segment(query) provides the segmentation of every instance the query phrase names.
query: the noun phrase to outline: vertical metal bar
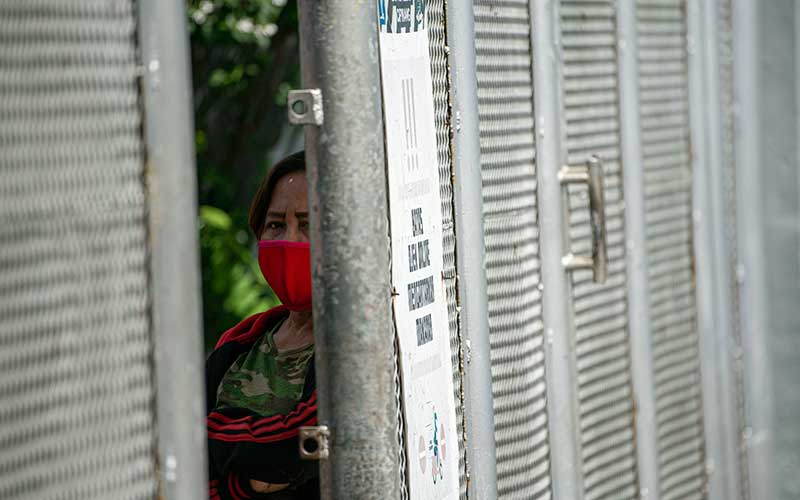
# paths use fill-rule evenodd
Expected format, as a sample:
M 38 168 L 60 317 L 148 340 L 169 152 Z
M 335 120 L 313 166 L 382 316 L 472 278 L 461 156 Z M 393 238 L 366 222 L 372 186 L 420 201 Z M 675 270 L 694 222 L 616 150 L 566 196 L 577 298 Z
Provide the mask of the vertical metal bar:
M 321 462 L 322 497 L 328 499 L 396 499 L 400 497 L 395 405 L 388 216 L 376 2 L 353 2 L 349 0 L 299 0 L 302 80 L 305 87 L 321 89 L 324 115 L 322 126 L 306 125 L 307 170 L 309 190 L 319 421 L 331 428 L 330 458 Z
M 640 494 L 640 498 L 657 500 L 660 496 L 658 460 L 658 440 L 652 346 L 652 336 L 650 326 L 648 268 L 645 227 L 646 223 L 644 167 L 641 147 L 640 120 L 638 44 L 635 1 L 617 2 L 617 17 L 621 148 L 624 182 L 628 301 L 632 380 L 636 403 L 636 431 Z
M 207 496 L 203 345 L 200 288 L 200 271 L 196 224 L 197 207 L 190 69 L 185 4 L 177 0 L 142 0 L 139 4 L 139 39 L 144 76 L 143 87 L 147 152 L 146 181 L 148 186 L 151 257 L 152 314 L 157 388 L 158 457 L 162 498 L 172 500 L 193 500 Z
M 447 34 L 449 49 L 450 87 L 453 119 L 451 125 L 454 174 L 453 188 L 455 210 L 456 258 L 460 307 L 460 326 L 465 349 L 464 386 L 465 419 L 468 485 L 467 497 L 476 500 L 492 500 L 497 497 L 496 462 L 488 310 L 488 303 L 483 232 L 484 225 L 483 216 L 475 48 L 474 14 L 472 9 L 450 0 L 446 5 Z
M 726 499 L 725 484 L 720 473 L 714 473 L 714 465 L 722 463 L 724 434 L 717 422 L 721 422 L 720 388 L 717 383 L 719 363 L 716 342 L 718 323 L 716 316 L 716 299 L 714 293 L 713 241 L 709 191 L 710 182 L 708 170 L 709 152 L 705 95 L 705 47 L 707 43 L 703 30 L 703 12 L 700 1 L 688 1 L 687 17 L 689 80 L 689 106 L 692 159 L 693 231 L 695 262 L 698 341 L 700 351 L 705 435 L 709 499 L 714 500 Z
M 531 0 L 533 62 L 534 108 L 536 116 L 536 138 L 538 191 L 543 293 L 543 314 L 545 322 L 547 399 L 553 497 L 578 500 L 583 498 L 580 457 L 577 435 L 578 423 L 574 377 L 574 353 L 575 341 L 570 319 L 569 288 L 561 260 L 565 252 L 565 221 L 561 182 L 558 175 L 563 158 L 562 141 L 562 104 L 560 78 L 561 51 L 559 41 L 560 20 L 557 0 Z
M 711 181 L 722 176 L 721 125 L 721 98 L 718 94 L 719 71 L 716 2 L 703 2 L 695 0 L 688 2 L 687 24 L 689 37 L 690 117 L 693 157 L 693 216 L 697 281 L 698 331 L 701 360 L 702 391 L 704 395 L 704 427 L 706 431 L 706 453 L 709 478 L 709 499 L 723 500 L 740 498 L 738 475 L 738 428 L 731 357 L 730 305 L 727 272 L 728 253 L 725 248 L 724 226 L 721 218 L 724 208 L 720 183 Z
M 719 376 L 717 390 L 721 397 L 721 421 L 713 423 L 723 431 L 723 452 L 722 461 L 714 465 L 714 473 L 722 476 L 727 492 L 724 498 L 745 498 L 741 486 L 741 467 L 740 460 L 741 432 L 739 416 L 735 359 L 739 354 L 740 349 L 734 336 L 736 326 L 732 324 L 733 312 L 731 264 L 731 250 L 727 235 L 727 226 L 735 221 L 730 221 L 722 182 L 711 182 L 703 195 L 710 198 L 710 227 L 714 248 L 712 257 L 715 279 L 716 308 L 715 313 L 719 322 L 715 333 Z M 704 2 L 703 27 L 705 34 L 706 72 L 704 100 L 707 106 L 709 159 L 707 166 L 709 179 L 722 179 L 726 172 L 723 150 L 723 113 L 730 112 L 725 107 L 721 87 L 721 65 L 725 63 L 720 54 L 721 23 L 717 2 Z
M 794 110 L 788 101 L 782 103 L 790 119 L 774 115 L 766 116 L 766 110 L 780 106 L 770 106 L 767 101 L 781 94 L 781 83 L 791 87 L 788 93 L 793 93 L 793 78 L 781 78 L 776 68 L 792 68 L 791 51 L 760 49 L 785 45 L 780 39 L 777 44 L 768 42 L 770 38 L 791 38 L 781 26 L 781 19 L 787 16 L 793 20 L 793 8 L 782 12 L 781 7 L 793 7 L 793 1 L 773 2 L 762 7 L 751 1 L 733 0 L 733 54 L 734 102 L 736 103 L 734 149 L 736 179 L 737 229 L 737 277 L 739 281 L 742 360 L 744 367 L 744 382 L 746 426 L 744 434 L 751 499 L 773 498 L 773 454 L 772 431 L 773 405 L 769 355 L 769 328 L 766 303 L 768 291 L 766 284 L 765 236 L 762 194 L 764 190 L 762 176 L 771 175 L 775 170 L 764 165 L 774 166 L 784 159 L 782 148 L 780 124 L 794 121 Z M 769 70 L 770 82 L 758 82 L 763 70 Z M 771 137 L 769 148 L 761 138 Z

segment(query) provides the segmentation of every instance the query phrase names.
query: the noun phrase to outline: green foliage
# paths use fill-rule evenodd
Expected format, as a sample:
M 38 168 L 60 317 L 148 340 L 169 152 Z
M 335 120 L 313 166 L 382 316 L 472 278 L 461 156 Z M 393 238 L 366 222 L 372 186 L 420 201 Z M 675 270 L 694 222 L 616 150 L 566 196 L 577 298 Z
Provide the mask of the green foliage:
M 255 257 L 255 241 L 247 229 L 247 210 L 258 185 L 272 162 L 287 149 L 296 149 L 290 145 L 293 131 L 286 124 L 286 98 L 289 90 L 299 87 L 299 64 L 296 2 L 292 0 L 188 0 L 187 10 L 191 47 L 195 120 L 195 141 L 199 184 L 200 232 L 203 272 L 204 321 L 207 346 L 212 346 L 220 334 L 248 315 L 263 310 L 278 303 L 261 276 Z
M 203 273 L 204 322 L 206 329 L 216 333 L 206 336 L 206 348 L 210 351 L 220 333 L 233 326 L 243 318 L 277 305 L 278 301 L 263 278 L 255 255 L 253 238 L 244 230 L 237 228 L 229 214 L 222 210 L 209 206 L 200 206 L 200 238 Z

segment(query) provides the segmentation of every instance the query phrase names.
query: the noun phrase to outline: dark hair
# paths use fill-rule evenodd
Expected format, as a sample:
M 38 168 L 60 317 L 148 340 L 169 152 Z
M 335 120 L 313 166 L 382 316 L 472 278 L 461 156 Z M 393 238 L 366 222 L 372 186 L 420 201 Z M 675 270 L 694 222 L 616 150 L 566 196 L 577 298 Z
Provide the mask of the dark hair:
M 287 174 L 299 171 L 305 172 L 305 151 L 299 151 L 288 156 L 276 163 L 262 181 L 253 200 L 252 204 L 249 211 L 248 223 L 256 238 L 260 238 L 263 231 L 266 215 L 275 186 L 280 179 Z

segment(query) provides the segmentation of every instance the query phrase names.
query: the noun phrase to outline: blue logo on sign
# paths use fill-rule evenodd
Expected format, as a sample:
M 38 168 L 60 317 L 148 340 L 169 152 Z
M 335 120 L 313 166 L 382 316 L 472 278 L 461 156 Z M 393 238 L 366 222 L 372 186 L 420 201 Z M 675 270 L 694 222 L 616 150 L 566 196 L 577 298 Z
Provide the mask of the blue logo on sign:
M 385 26 L 386 24 L 386 15 L 385 0 L 377 0 L 378 4 L 379 22 L 380 26 Z

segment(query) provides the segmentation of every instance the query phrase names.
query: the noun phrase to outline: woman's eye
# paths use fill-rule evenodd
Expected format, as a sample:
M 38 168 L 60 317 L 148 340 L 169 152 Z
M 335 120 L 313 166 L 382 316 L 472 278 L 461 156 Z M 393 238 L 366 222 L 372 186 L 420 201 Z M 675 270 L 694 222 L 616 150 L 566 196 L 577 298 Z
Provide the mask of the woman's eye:
M 282 226 L 282 224 L 275 222 L 271 222 L 267 224 L 267 229 L 276 230 L 276 229 L 280 229 Z

